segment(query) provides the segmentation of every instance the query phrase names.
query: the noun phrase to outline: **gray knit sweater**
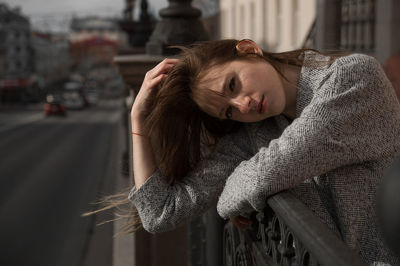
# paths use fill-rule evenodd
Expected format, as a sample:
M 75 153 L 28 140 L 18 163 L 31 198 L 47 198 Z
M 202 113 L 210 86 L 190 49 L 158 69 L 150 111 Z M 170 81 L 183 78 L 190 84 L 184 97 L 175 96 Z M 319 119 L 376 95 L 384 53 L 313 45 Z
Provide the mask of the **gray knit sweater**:
M 140 189 L 132 188 L 129 198 L 136 207 L 145 229 L 150 232 L 159 232 L 169 230 L 197 216 L 216 203 L 218 212 L 224 219 L 256 210 L 261 211 L 265 206 L 266 198 L 283 190 L 290 190 L 333 230 L 337 232 L 348 246 L 354 249 L 369 263 L 376 261 L 384 261 L 394 265 L 398 263 L 383 243 L 377 221 L 375 206 L 377 193 L 384 170 L 400 150 L 400 107 L 393 90 L 380 65 L 374 58 L 359 53 L 337 59 L 328 66 L 302 67 L 299 83 L 296 117 L 292 122 L 282 115 L 270 118 L 257 123 L 246 124 L 241 130 L 222 139 L 214 153 L 198 164 L 197 168 L 180 181 L 170 187 L 158 169 Z M 327 60 L 328 58 L 308 51 L 305 55 L 305 62 L 311 64 L 315 60 Z

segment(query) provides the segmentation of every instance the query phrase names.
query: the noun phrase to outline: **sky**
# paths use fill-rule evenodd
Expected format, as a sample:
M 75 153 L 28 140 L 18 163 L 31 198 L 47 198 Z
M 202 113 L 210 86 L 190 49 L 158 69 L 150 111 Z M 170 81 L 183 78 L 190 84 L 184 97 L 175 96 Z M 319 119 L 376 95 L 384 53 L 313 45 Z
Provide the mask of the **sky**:
M 73 16 L 80 17 L 90 15 L 96 15 L 104 17 L 109 17 L 120 18 L 125 7 L 125 0 L 0 0 L 0 3 L 5 3 L 12 8 L 20 6 L 23 14 L 29 17 L 32 25 L 35 30 L 50 31 L 64 31 L 68 30 L 70 20 Z M 158 14 L 159 9 L 168 6 L 168 0 L 148 0 L 149 6 L 149 10 L 151 13 Z M 141 1 L 137 0 L 137 5 L 139 5 Z

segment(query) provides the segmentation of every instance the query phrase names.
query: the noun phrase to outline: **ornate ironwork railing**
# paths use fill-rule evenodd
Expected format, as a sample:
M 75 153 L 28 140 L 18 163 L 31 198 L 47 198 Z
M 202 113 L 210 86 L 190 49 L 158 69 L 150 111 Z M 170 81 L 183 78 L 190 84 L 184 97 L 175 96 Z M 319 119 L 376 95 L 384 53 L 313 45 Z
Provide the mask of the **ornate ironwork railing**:
M 289 192 L 282 192 L 268 199 L 268 207 L 262 212 L 256 214 L 253 224 L 251 229 L 239 230 L 230 222 L 225 225 L 223 236 L 223 255 L 224 265 L 235 266 L 276 265 L 308 265 L 312 266 L 317 265 L 330 265 L 334 266 L 345 265 L 367 265 L 355 252 L 346 246 L 342 240 L 333 232 L 318 218 L 314 215 L 312 211 Z

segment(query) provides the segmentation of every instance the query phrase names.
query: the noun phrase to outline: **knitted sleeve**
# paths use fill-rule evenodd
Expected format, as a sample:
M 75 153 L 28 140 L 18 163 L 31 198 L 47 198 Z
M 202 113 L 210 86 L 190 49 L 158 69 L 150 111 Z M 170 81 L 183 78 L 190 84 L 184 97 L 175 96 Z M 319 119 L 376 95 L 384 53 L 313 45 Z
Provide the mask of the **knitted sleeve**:
M 193 171 L 179 181 L 170 186 L 166 181 L 166 179 L 158 169 L 138 190 L 134 187 L 130 193 L 129 198 L 136 207 L 142 222 L 144 229 L 153 233 L 171 230 L 185 222 L 199 215 L 215 203 L 227 178 L 234 169 L 241 161 L 249 159 L 251 156 L 248 135 L 244 128 L 239 131 L 221 139 L 214 153 L 199 163 Z
M 392 115 L 384 117 L 385 112 L 391 113 L 395 108 L 394 115 L 398 117 L 399 109 L 393 99 L 394 95 L 388 86 L 377 62 L 369 57 L 363 56 L 354 58 L 338 60 L 335 71 L 329 76 L 334 87 L 321 88 L 316 93 L 310 104 L 305 108 L 301 115 L 297 118 L 287 127 L 279 138 L 271 141 L 268 147 L 261 148 L 258 153 L 248 160 L 241 163 L 228 178 L 226 184 L 217 204 L 217 210 L 221 217 L 228 218 L 254 210 L 260 211 L 264 208 L 267 197 L 281 191 L 294 187 L 309 178 L 323 174 L 342 166 L 354 164 L 381 156 L 393 142 L 391 136 L 387 145 L 384 142 L 393 125 Z

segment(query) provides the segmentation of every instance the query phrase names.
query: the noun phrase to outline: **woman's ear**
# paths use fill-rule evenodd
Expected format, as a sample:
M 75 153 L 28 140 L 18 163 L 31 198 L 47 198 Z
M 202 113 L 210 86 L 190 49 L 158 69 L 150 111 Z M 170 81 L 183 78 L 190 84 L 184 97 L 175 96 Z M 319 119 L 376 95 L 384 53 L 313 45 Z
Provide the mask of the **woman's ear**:
M 248 39 L 244 39 L 240 41 L 239 41 L 236 46 L 236 49 L 238 53 L 255 54 L 262 56 L 263 55 L 263 51 L 262 50 L 254 41 Z

